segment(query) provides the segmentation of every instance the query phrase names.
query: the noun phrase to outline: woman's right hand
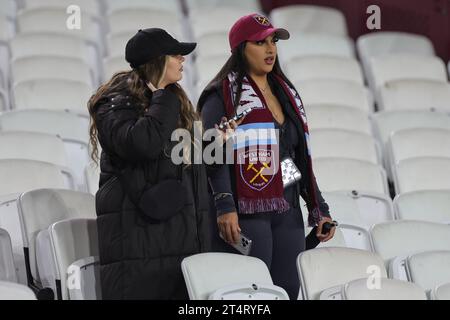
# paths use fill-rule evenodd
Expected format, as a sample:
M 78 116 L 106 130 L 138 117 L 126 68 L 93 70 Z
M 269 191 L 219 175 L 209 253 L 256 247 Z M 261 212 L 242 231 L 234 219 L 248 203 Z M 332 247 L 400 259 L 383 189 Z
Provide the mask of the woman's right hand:
M 239 234 L 241 230 L 238 223 L 238 216 L 236 211 L 220 215 L 217 219 L 218 226 L 220 234 L 221 234 L 226 242 L 231 243 L 239 243 Z

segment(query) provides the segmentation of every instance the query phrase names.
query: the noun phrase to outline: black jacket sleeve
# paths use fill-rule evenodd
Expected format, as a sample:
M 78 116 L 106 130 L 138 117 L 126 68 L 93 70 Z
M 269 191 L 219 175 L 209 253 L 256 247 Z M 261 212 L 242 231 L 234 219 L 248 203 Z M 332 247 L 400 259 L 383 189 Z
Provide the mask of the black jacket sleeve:
M 215 200 L 215 204 L 218 216 L 219 215 L 230 212 L 236 211 L 236 210 L 231 183 L 230 170 L 229 165 L 224 164 L 220 165 L 206 165 L 208 178 Z M 205 131 L 206 130 L 213 128 L 215 124 L 219 124 L 223 116 L 225 116 L 225 106 L 217 93 L 212 93 L 206 100 L 203 106 L 201 115 Z
M 108 101 L 99 105 L 96 111 L 96 123 L 98 131 L 100 143 L 107 149 L 113 152 L 120 158 L 127 161 L 135 161 L 150 160 L 158 158 L 166 141 L 170 139 L 171 132 L 176 129 L 181 103 L 175 94 L 167 89 L 154 91 L 150 105 L 143 117 L 139 117 L 138 111 L 131 97 L 126 95 L 116 95 L 108 98 Z

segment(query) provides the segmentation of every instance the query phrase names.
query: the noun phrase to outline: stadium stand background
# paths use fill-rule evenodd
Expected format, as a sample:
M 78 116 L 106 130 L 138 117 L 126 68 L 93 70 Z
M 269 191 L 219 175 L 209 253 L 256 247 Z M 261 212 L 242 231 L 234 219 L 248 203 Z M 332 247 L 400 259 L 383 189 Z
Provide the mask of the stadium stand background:
M 124 60 L 124 43 L 140 28 L 163 27 L 180 40 L 198 42 L 197 50 L 186 60 L 182 84 L 195 104 L 202 89 L 217 72 L 229 55 L 227 31 L 238 17 L 253 12 L 267 13 L 274 25 L 289 29 L 292 39 L 279 43 L 280 62 L 302 96 L 310 123 L 313 160 L 318 181 L 335 219 L 341 223 L 333 240 L 299 255 L 297 264 L 301 286 L 299 299 L 450 299 L 450 85 L 448 80 L 450 69 L 450 1 L 386 1 L 320 0 L 314 1 L 196 0 L 0 0 L 0 299 L 100 299 L 94 195 L 98 187 L 99 168 L 89 158 L 87 100 L 97 87 L 117 71 L 130 69 Z M 249 298 L 287 299 L 284 290 L 273 285 L 268 269 L 256 259 L 242 256 L 209 253 L 190 257 L 183 262 L 182 268 L 191 299 Z M 374 32 L 366 29 L 367 5 L 378 4 L 381 10 L 381 30 Z M 80 5 L 82 21 L 81 31 L 66 29 L 67 7 L 72 4 Z M 226 278 L 213 275 L 202 268 L 213 266 L 235 271 Z M 379 290 L 369 290 L 367 283 L 374 273 L 378 275 Z M 74 285 L 74 275 L 80 274 L 80 286 Z M 252 270 L 250 279 L 240 270 Z M 319 270 L 317 265 L 333 267 Z

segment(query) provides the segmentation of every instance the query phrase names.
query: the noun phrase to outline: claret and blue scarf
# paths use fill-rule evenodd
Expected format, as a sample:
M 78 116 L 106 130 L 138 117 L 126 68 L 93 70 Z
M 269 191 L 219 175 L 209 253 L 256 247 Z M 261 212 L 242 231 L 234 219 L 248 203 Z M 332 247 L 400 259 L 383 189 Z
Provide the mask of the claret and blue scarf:
M 250 108 L 253 109 L 244 119 L 237 129 L 237 136 L 250 130 L 259 132 L 262 128 L 266 133 L 256 139 L 246 139 L 244 143 L 239 140 L 234 146 L 234 161 L 237 189 L 237 193 L 239 213 L 244 214 L 271 212 L 284 212 L 289 210 L 289 203 L 283 198 L 284 191 L 280 167 L 278 144 L 274 121 L 271 113 L 267 106 L 266 102 L 258 87 L 250 77 L 243 78 L 241 97 L 236 110 L 234 105 L 237 89 L 236 76 L 231 72 L 223 82 L 223 94 L 228 119 Z M 274 79 L 281 87 L 289 98 L 292 106 L 302 125 L 308 150 L 308 162 L 307 167 L 309 180 L 306 186 L 310 200 L 306 200 L 309 212 L 308 222 L 310 226 L 315 226 L 322 217 L 316 195 L 312 162 L 309 144 L 309 132 L 305 113 L 301 99 L 295 89 L 291 87 L 279 76 L 275 75 Z

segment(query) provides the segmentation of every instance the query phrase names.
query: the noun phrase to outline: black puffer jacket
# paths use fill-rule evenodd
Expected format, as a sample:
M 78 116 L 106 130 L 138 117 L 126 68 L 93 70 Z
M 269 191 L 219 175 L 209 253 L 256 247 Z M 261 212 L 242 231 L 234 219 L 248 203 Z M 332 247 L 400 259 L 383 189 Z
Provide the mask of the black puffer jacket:
M 180 110 L 180 100 L 168 89 L 156 91 L 153 95 L 148 89 L 148 107 L 143 115 L 139 113 L 135 100 L 127 91 L 110 94 L 99 100 L 95 107 L 95 117 L 98 130 L 98 137 L 102 148 L 100 188 L 96 195 L 96 204 L 100 252 L 102 295 L 104 299 L 184 299 L 188 298 L 181 270 L 181 262 L 184 257 L 209 250 L 209 242 L 207 215 L 208 207 L 206 174 L 202 165 L 194 165 L 187 167 L 173 164 L 170 158 L 172 144 L 169 137 L 176 128 Z M 159 189 L 157 196 L 161 198 L 156 207 L 150 207 L 146 192 L 167 182 L 178 180 L 182 177 L 182 191 Z M 174 213 L 166 210 L 181 200 L 181 209 Z

